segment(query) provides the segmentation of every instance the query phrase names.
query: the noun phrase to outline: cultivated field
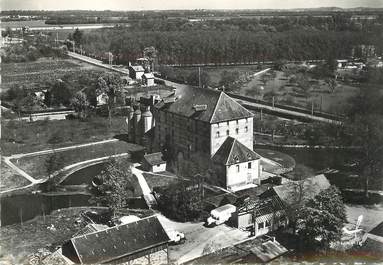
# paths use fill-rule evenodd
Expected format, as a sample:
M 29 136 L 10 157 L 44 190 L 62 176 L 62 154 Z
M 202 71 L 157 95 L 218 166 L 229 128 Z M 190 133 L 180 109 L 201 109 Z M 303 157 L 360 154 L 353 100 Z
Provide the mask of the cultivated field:
M 98 70 L 99 71 L 105 71 L 105 70 L 92 65 L 86 64 L 73 59 L 60 59 L 42 58 L 34 62 L 16 63 L 1 63 L 2 79 L 2 91 L 6 90 L 10 87 L 16 85 L 22 86 L 28 89 L 43 89 L 46 85 L 47 82 L 53 82 L 58 79 L 61 79 L 65 76 L 70 76 L 76 73 Z

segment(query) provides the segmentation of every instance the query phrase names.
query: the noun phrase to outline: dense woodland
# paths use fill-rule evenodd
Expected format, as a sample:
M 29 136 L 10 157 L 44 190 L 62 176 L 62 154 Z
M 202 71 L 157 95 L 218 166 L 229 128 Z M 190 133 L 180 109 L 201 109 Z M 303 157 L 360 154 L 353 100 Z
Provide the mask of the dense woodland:
M 153 19 L 141 20 L 130 24 L 129 28 L 116 26 L 115 28 L 95 30 L 83 35 L 81 42 L 87 53 L 102 57 L 105 52 L 110 51 L 115 55 L 116 63 L 126 63 L 140 57 L 144 48 L 153 45 L 158 51 L 158 63 L 163 64 L 219 63 L 244 63 L 282 59 L 293 60 L 340 58 L 351 57 L 353 47 L 360 45 L 375 45 L 377 54 L 381 54 L 383 50 L 383 16 L 378 16 L 376 20 L 357 21 L 351 20 L 350 15 L 340 14 L 328 17 L 275 17 L 256 19 L 246 19 L 240 18 L 217 21 L 210 20 L 206 21 L 194 22 L 184 19 Z

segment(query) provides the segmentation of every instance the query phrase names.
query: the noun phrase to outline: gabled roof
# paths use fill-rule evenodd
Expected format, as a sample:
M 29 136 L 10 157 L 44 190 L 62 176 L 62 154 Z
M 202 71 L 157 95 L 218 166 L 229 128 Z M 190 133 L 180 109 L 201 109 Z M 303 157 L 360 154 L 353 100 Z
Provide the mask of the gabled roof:
M 145 73 L 143 76 L 148 79 L 153 79 L 154 78 L 154 74 L 152 73 Z
M 163 164 L 167 162 L 163 160 L 163 156 L 161 152 L 157 152 L 157 153 L 148 154 L 144 155 L 144 158 L 150 165 L 155 166 L 153 165 Z
M 71 241 L 78 257 L 80 262 L 83 264 L 96 264 L 108 262 L 139 252 L 145 249 L 158 246 L 167 243 L 169 239 L 164 229 L 156 216 L 152 216 L 138 221 L 122 225 L 115 226 L 104 230 L 72 238 Z
M 322 174 L 315 176 L 299 181 L 292 181 L 285 184 L 273 187 L 274 191 L 283 202 L 288 205 L 293 205 L 303 201 L 303 203 L 313 198 L 317 195 L 322 191 L 330 187 L 331 185 L 326 177 Z
M 145 71 L 143 67 L 139 65 L 135 66 L 130 66 L 134 71 L 139 72 L 144 72 Z
M 215 123 L 252 117 L 252 113 L 242 106 L 236 101 L 223 92 L 215 90 L 204 88 L 188 87 L 174 96 L 177 98 L 174 102 L 170 101 L 166 102 L 166 97 L 163 101 L 156 105 L 156 107 L 165 111 L 204 122 Z M 201 106 L 206 105 L 202 111 L 196 110 L 195 106 Z M 172 95 L 173 99 L 174 95 Z
M 261 157 L 256 153 L 244 145 L 234 138 L 229 136 L 220 147 L 217 152 L 213 155 L 212 160 L 217 163 L 225 165 L 231 165 L 245 162 L 249 161 L 253 161 Z

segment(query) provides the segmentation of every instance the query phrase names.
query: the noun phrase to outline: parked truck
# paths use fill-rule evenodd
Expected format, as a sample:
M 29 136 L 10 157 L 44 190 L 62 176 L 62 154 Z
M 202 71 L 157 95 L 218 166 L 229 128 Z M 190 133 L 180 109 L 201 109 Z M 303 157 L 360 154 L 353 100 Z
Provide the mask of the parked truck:
M 235 206 L 230 204 L 225 204 L 227 205 L 224 205 L 212 210 L 210 213 L 210 215 L 207 220 L 207 225 L 210 226 L 215 225 L 219 225 L 224 223 L 228 221 L 232 216 L 232 214 L 236 212 L 236 208 Z
M 170 244 L 175 244 L 173 245 L 179 244 L 183 244 L 186 239 L 184 234 L 183 233 L 173 229 L 167 229 L 165 230 L 170 240 Z

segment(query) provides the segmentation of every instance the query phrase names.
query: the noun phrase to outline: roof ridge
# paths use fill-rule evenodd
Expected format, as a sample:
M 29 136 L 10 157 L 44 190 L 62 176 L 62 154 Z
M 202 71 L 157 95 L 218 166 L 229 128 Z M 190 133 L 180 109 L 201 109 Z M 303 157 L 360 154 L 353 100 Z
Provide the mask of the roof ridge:
M 230 100 L 240 107 L 244 109 L 252 116 L 253 116 L 255 115 L 243 106 L 237 101 L 235 99 L 223 92 L 222 93 L 226 96 L 228 96 L 226 97 L 230 99 L 228 100 Z
M 231 157 L 231 154 L 233 150 L 233 148 L 235 144 L 236 139 L 230 136 L 226 137 L 229 138 L 229 137 L 233 139 L 234 140 L 231 146 L 229 154 L 227 157 L 227 159 L 225 163 L 225 165 L 227 165 L 230 157 Z
M 222 96 L 222 95 L 224 92 L 222 92 L 221 90 L 220 95 L 217 101 L 216 100 L 216 104 L 215 106 L 212 114 L 210 118 L 209 123 L 212 123 L 212 120 L 214 116 L 219 102 Z

